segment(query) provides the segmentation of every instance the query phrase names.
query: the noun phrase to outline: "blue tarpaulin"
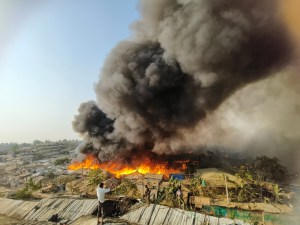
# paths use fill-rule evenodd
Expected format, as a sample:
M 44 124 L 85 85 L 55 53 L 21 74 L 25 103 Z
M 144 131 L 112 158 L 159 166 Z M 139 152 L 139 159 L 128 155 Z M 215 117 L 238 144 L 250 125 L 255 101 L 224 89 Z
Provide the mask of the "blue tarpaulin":
M 180 180 L 184 180 L 185 177 L 184 174 L 170 174 L 170 178 L 171 177 L 174 179 Z

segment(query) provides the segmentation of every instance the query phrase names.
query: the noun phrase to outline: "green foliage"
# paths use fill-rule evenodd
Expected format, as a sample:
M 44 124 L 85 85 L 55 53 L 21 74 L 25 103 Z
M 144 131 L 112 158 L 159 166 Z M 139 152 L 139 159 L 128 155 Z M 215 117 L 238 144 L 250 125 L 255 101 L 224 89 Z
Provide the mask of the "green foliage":
M 262 156 L 256 158 L 252 165 L 253 167 L 253 171 L 255 171 L 256 178 L 260 178 L 264 180 L 264 181 L 273 182 L 282 182 L 286 180 L 287 180 L 287 169 L 279 163 L 279 159 L 275 157 L 274 158 L 270 158 L 266 156 Z
M 167 202 L 167 204 L 171 207 L 176 207 L 178 204 L 178 202 L 176 198 L 176 191 L 180 188 L 181 184 L 181 183 L 178 179 L 171 177 L 169 180 L 168 184 L 165 189 L 165 198 Z
M 135 184 L 131 181 L 127 179 L 123 179 L 120 185 L 118 185 L 115 189 L 113 194 L 116 195 L 125 195 L 129 196 L 136 197 L 140 195 L 137 188 L 136 184 Z
M 61 175 L 62 176 L 57 177 L 54 179 L 53 179 L 52 183 L 53 185 L 66 184 L 77 179 L 76 178 L 75 176 Z
M 13 156 L 17 155 L 19 152 L 19 145 L 17 144 L 13 145 L 12 145 L 10 149 L 12 152 Z
M 96 186 L 104 180 L 104 176 L 101 170 L 102 169 L 97 169 L 93 170 L 90 170 L 87 176 L 88 182 L 91 185 Z
M 158 198 L 156 198 L 154 203 L 157 204 L 161 204 L 161 203 L 166 197 L 165 188 L 160 188 L 159 190 L 158 188 L 157 197 Z
M 281 182 L 286 181 L 288 177 L 287 170 L 286 168 L 279 163 L 279 159 L 275 157 L 276 158 L 270 158 L 266 156 L 260 156 L 262 157 L 257 157 L 253 162 L 248 165 L 241 166 L 238 170 L 236 175 L 243 179 L 248 180 L 246 181 L 273 182 Z
M 15 196 L 14 197 L 15 199 L 19 199 L 26 200 L 32 198 L 32 192 L 40 189 L 41 187 L 41 185 L 39 184 L 35 184 L 33 180 L 31 179 L 33 178 L 30 178 L 25 185 L 26 186 L 22 189 L 18 191 L 17 192 Z
M 180 186 L 181 186 L 181 182 L 177 179 L 172 177 L 169 179 L 168 186 L 166 187 L 166 191 L 170 193 L 175 193 Z
M 25 188 L 29 190 L 36 191 L 34 190 L 38 190 L 42 187 L 41 186 L 40 184 L 35 184 L 32 178 L 30 178 L 25 185 Z
M 274 197 L 274 201 L 277 203 L 281 203 L 282 200 L 285 194 L 284 195 L 283 189 L 280 188 L 278 184 L 274 184 L 273 187 L 272 193 Z
M 228 213 L 227 217 L 230 219 L 232 219 L 232 220 L 236 218 L 236 216 L 237 212 L 234 210 L 229 210 Z
M 240 177 L 242 179 L 248 181 L 253 181 L 254 174 L 252 169 L 251 171 L 247 166 L 241 166 L 238 170 L 236 174 L 236 176 Z
M 158 193 L 157 199 L 154 202 L 158 204 L 164 201 L 164 205 L 165 204 L 171 207 L 176 207 L 180 204 L 178 204 L 178 200 L 176 197 L 176 191 L 181 188 L 181 183 L 177 178 L 173 178 L 171 175 L 171 178 L 169 180 L 168 185 L 159 190 Z
M 60 158 L 55 160 L 54 165 L 58 166 L 56 165 L 62 165 L 66 164 L 70 162 L 70 159 L 67 157 L 63 157 L 65 158 Z
M 14 152 L 18 151 L 19 150 L 19 146 L 20 145 L 16 144 L 12 146 L 11 146 L 10 150 Z
M 240 187 L 237 191 L 237 202 L 267 202 L 278 203 L 282 201 L 286 196 L 283 190 L 276 183 L 272 184 L 266 182 L 269 181 L 273 181 L 271 182 L 282 181 L 285 179 L 286 173 L 286 169 L 279 164 L 277 158 L 272 159 L 265 156 L 257 157 L 250 165 L 246 166 L 241 166 L 237 171 L 236 175 L 242 179 Z
M 200 195 L 201 186 L 202 178 L 202 174 L 201 174 L 196 177 L 190 180 L 190 189 L 193 195 L 198 196 Z
M 46 176 L 47 177 L 51 179 L 55 178 L 55 173 L 54 175 L 53 171 L 51 171 L 47 173 Z
M 263 201 L 262 189 L 263 181 L 255 175 L 255 171 L 251 170 L 249 167 L 245 166 L 241 166 L 238 170 L 236 174 L 236 176 L 241 178 L 240 188 L 238 188 L 237 199 L 238 202 L 254 202 Z
M 32 191 L 26 188 L 24 188 L 19 191 L 17 191 L 16 195 L 14 197 L 15 199 L 19 199 L 26 200 L 31 198 L 32 196 Z

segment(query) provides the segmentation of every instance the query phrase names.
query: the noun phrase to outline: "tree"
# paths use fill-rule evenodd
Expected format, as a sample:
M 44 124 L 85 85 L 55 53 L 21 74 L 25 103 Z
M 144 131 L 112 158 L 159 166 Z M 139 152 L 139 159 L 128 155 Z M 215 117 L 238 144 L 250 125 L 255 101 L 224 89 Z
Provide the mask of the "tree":
M 11 149 L 12 151 L 16 151 L 19 150 L 19 146 L 20 145 L 16 144 L 12 146 Z
M 19 148 L 19 146 L 20 145 L 16 144 L 12 146 L 11 146 L 10 150 L 12 151 L 14 157 L 18 152 Z
M 287 169 L 279 163 L 279 159 L 275 157 L 274 158 L 270 158 L 266 156 L 262 156 L 256 158 L 252 165 L 253 165 L 253 171 L 255 171 L 255 176 L 258 180 L 259 177 L 265 181 L 276 182 L 282 182 L 286 180 L 287 178 Z

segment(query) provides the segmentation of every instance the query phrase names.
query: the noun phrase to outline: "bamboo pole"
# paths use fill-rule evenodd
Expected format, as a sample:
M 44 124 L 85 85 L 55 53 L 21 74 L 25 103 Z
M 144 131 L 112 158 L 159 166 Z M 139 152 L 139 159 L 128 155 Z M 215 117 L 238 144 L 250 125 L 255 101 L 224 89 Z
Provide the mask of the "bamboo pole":
M 227 202 L 229 205 L 229 200 L 228 187 L 226 174 L 224 174 L 225 182 L 226 194 Z
M 142 188 L 143 194 L 143 198 L 145 194 L 144 185 L 145 185 L 144 182 L 144 175 L 142 175 L 142 184 L 143 190 Z

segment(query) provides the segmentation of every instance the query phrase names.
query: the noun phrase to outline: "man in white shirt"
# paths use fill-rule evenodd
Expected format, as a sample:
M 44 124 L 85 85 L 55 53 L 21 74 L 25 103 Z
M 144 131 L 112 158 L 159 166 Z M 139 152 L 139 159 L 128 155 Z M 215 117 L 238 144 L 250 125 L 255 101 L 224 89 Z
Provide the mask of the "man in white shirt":
M 101 212 L 101 224 L 103 224 L 103 219 L 104 215 L 103 204 L 104 203 L 106 199 L 105 198 L 105 193 L 107 193 L 111 191 L 111 188 L 105 189 L 104 187 L 104 183 L 100 183 L 96 189 L 96 191 L 98 199 L 98 208 L 97 221 L 97 225 L 100 223 L 99 221 L 100 213 Z

